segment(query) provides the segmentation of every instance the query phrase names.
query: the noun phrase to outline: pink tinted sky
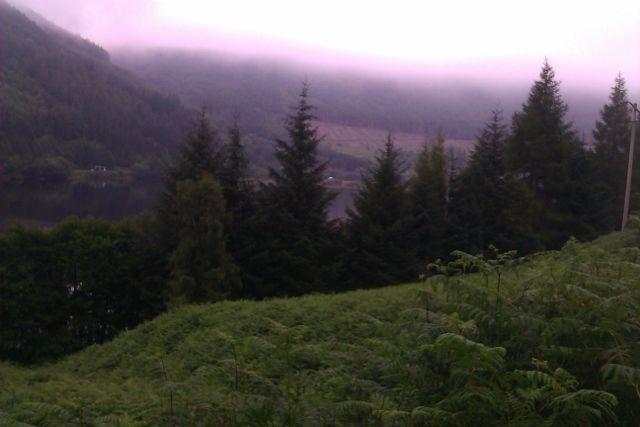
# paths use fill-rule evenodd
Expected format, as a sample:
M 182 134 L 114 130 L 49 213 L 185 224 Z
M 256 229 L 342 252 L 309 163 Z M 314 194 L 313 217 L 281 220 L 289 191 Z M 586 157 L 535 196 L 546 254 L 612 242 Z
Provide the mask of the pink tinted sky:
M 375 72 L 408 73 L 418 75 L 453 75 L 457 77 L 477 77 L 501 81 L 529 81 L 536 76 L 543 58 L 548 57 L 562 80 L 569 85 L 609 87 L 617 73 L 621 71 L 632 88 L 640 87 L 640 0 L 482 0 L 394 0 L 326 0 L 314 2 L 294 0 L 10 0 L 30 8 L 57 24 L 110 49 L 122 47 L 178 47 L 219 50 L 247 55 L 280 56 L 312 63 L 360 68 Z

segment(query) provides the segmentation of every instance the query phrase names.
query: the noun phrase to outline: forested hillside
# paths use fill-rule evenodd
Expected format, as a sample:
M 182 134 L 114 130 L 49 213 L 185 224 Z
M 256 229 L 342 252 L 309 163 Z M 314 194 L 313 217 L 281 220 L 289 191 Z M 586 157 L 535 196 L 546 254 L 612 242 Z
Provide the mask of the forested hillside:
M 400 133 L 406 132 L 422 136 L 433 136 L 441 129 L 447 139 L 472 140 L 485 121 L 487 110 L 500 105 L 507 117 L 518 109 L 527 91 L 527 83 L 498 85 L 490 81 L 457 79 L 453 77 L 433 75 L 426 69 L 424 75 L 404 76 L 391 69 L 385 74 L 375 74 L 354 70 L 345 70 L 329 65 L 307 64 L 268 58 L 235 56 L 203 51 L 157 49 L 153 50 L 116 50 L 112 52 L 114 62 L 134 72 L 154 87 L 179 96 L 186 104 L 198 107 L 206 104 L 217 117 L 224 118 L 234 111 L 239 112 L 246 131 L 268 137 L 281 133 L 281 117 L 295 101 L 298 85 L 305 79 L 311 83 L 314 96 L 314 104 L 322 114 L 319 120 L 332 124 Z M 573 90 L 565 94 L 571 108 L 569 117 L 587 143 L 591 142 L 590 132 L 604 98 L 604 91 L 598 89 L 599 97 L 590 90 Z
M 612 234 L 591 244 L 567 243 L 562 250 L 521 258 L 505 253 L 491 260 L 459 252 L 452 263 L 431 266 L 434 275 L 424 282 L 373 290 L 257 302 L 240 301 L 181 307 L 120 336 L 108 344 L 94 346 L 51 365 L 27 368 L 0 363 L 0 425 L 176 426 L 180 425 L 261 426 L 539 426 L 635 426 L 640 415 L 640 366 L 639 231 L 637 225 L 623 233 Z
M 256 180 L 247 174 L 250 163 L 238 123 L 230 127 L 222 145 L 204 112 L 181 144 L 178 155 L 167 169 L 153 211 L 119 223 L 73 217 L 43 231 L 15 227 L 0 235 L 0 288 L 5 306 L 0 311 L 0 358 L 28 362 L 51 359 L 108 339 L 179 304 L 246 298 L 257 299 L 375 287 L 415 280 L 428 262 L 451 259 L 455 250 L 495 257 L 495 247 L 525 255 L 541 250 L 559 248 L 571 237 L 586 241 L 621 226 L 620 183 L 624 182 L 624 168 L 609 166 L 624 163 L 627 154 L 619 148 L 628 138 L 630 116 L 624 79 L 619 75 L 593 136 L 598 140 L 595 151 L 586 151 L 566 117 L 567 111 L 552 66 L 546 61 L 520 112 L 514 114 L 509 131 L 500 111 L 493 111 L 475 143 L 466 166 L 460 170 L 447 151 L 442 133 L 430 144 L 424 143 L 411 168 L 391 135 L 367 166 L 344 221 L 331 220 L 328 213 L 337 195 L 333 179 L 327 178 L 328 164 L 320 158 L 321 133 L 314 123 L 315 108 L 310 102 L 309 85 L 303 84 L 297 103 L 285 120 L 285 137 L 274 140 L 274 166 L 268 169 L 268 180 Z M 634 189 L 631 210 L 637 210 L 637 193 Z
M 194 115 L 182 106 L 178 98 L 167 96 L 149 88 L 131 74 L 113 65 L 107 52 L 90 42 L 68 33 L 39 17 L 39 25 L 3 1 L 0 5 L 0 162 L 5 180 L 16 183 L 32 181 L 49 183 L 66 179 L 71 168 L 88 168 L 94 165 L 113 166 L 131 166 L 137 163 L 139 168 L 152 168 L 156 160 L 173 152 Z

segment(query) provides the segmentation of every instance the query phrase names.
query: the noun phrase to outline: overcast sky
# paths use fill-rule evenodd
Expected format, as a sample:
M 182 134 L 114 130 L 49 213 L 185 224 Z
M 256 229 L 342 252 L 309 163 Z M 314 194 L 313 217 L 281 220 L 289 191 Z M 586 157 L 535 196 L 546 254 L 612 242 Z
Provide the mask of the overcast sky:
M 383 70 L 391 67 L 398 71 L 451 73 L 461 75 L 486 75 L 496 79 L 531 79 L 537 76 L 542 61 L 548 57 L 561 80 L 567 84 L 610 86 L 620 70 L 632 87 L 640 87 L 640 0 L 384 0 L 325 0 L 313 2 L 298 0 L 9 0 L 29 7 L 55 23 L 109 49 L 127 46 L 210 48 L 246 54 L 280 55 L 302 60 Z

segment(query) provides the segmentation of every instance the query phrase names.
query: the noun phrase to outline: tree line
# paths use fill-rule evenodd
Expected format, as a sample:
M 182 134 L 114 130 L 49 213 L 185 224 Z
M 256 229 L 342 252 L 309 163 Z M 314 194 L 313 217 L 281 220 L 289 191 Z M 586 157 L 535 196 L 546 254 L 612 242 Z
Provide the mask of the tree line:
M 204 112 L 182 143 L 177 159 L 164 175 L 163 190 L 153 211 L 120 223 L 91 219 L 70 218 L 45 231 L 14 227 L 0 236 L 0 358 L 29 362 L 54 357 L 109 338 L 178 304 L 211 302 L 232 298 L 264 298 L 382 286 L 417 279 L 428 262 L 447 258 L 454 249 L 491 256 L 490 245 L 523 253 L 558 248 L 571 236 L 584 240 L 614 229 L 619 223 L 631 116 L 624 79 L 619 75 L 593 133 L 596 143 L 592 150 L 584 146 L 566 118 L 567 109 L 552 68 L 546 61 L 521 110 L 513 115 L 509 128 L 498 109 L 493 111 L 479 135 L 466 167 L 457 170 L 446 154 L 442 132 L 430 143 L 426 142 L 410 172 L 391 136 L 366 171 L 345 221 L 327 220 L 328 208 L 336 195 L 326 186 L 326 164 L 318 159 L 320 136 L 313 124 L 314 112 L 309 100 L 309 85 L 303 84 L 298 103 L 286 120 L 287 138 L 275 141 L 275 162 L 266 181 L 258 182 L 247 177 L 247 161 L 237 119 L 228 130 L 225 143 L 211 127 Z

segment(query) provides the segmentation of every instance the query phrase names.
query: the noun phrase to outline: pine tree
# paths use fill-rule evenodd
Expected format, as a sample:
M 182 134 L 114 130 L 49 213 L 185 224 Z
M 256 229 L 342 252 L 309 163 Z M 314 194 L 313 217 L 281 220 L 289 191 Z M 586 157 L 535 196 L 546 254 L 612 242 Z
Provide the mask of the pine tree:
M 331 280 L 329 260 L 335 256 L 331 249 L 331 227 L 327 220 L 328 209 L 335 195 L 326 188 L 323 173 L 327 165 L 319 162 L 317 156 L 320 139 L 317 128 L 313 124 L 312 106 L 308 102 L 308 84 L 304 82 L 296 109 L 287 119 L 285 128 L 288 134 L 288 140 L 277 139 L 275 154 L 279 167 L 269 169 L 271 182 L 264 187 L 263 241 L 258 249 L 256 265 L 261 269 L 255 274 L 262 276 L 263 282 L 256 291 L 259 296 L 300 294 L 312 290 L 325 290 Z
M 504 153 L 508 136 L 500 110 L 493 110 L 491 117 L 478 137 L 468 163 L 451 186 L 449 205 L 451 233 L 455 242 L 451 247 L 475 253 L 486 250 L 491 244 L 503 250 L 518 249 L 520 253 L 532 250 L 536 247 L 530 228 L 530 200 L 528 189 L 519 185 L 506 171 Z
M 403 167 L 400 158 L 400 153 L 389 136 L 383 150 L 377 155 L 374 162 L 362 179 L 361 187 L 354 199 L 354 210 L 348 210 L 347 234 L 348 238 L 348 258 L 349 286 L 355 288 L 381 286 L 417 278 L 413 246 L 412 220 L 408 207 L 405 184 L 402 178 Z
M 514 114 L 512 126 L 512 137 L 508 146 L 511 169 L 525 178 L 530 189 L 537 198 L 551 202 L 561 190 L 556 186 L 562 186 L 566 178 L 569 160 L 579 147 L 579 143 L 570 123 L 564 121 L 568 107 L 562 99 L 560 92 L 560 82 L 555 79 L 555 73 L 548 61 L 545 61 L 538 80 L 534 82 L 526 102 L 522 107 L 522 111 Z
M 510 171 L 525 182 L 538 205 L 535 228 L 542 238 L 544 245 L 549 248 L 558 247 L 571 235 L 582 238 L 590 235 L 589 202 L 590 193 L 585 179 L 586 173 L 584 158 L 585 153 L 570 123 L 565 118 L 568 108 L 560 94 L 560 83 L 555 78 L 555 72 L 546 60 L 538 79 L 534 84 L 521 111 L 514 114 L 512 122 L 512 135 L 507 146 L 507 153 Z
M 216 132 L 212 129 L 206 116 L 206 111 L 203 109 L 193 130 L 189 132 L 185 140 L 181 145 L 178 159 L 175 165 L 169 170 L 168 179 L 174 182 L 185 179 L 198 179 L 204 172 L 218 178 L 220 174 L 223 163 L 223 158 Z
M 445 238 L 447 231 L 447 208 L 448 188 L 447 161 L 444 144 L 444 136 L 439 133 L 434 144 L 430 146 L 425 142 L 417 158 L 414 170 L 415 174 L 409 184 L 410 203 L 415 225 L 415 234 L 417 241 L 417 256 L 421 261 L 443 257 L 445 253 Z
M 602 197 L 600 201 L 603 222 L 600 228 L 606 230 L 610 230 L 619 226 L 623 203 L 626 175 L 628 148 L 630 136 L 631 114 L 624 77 L 618 75 L 612 88 L 608 104 L 604 105 L 600 112 L 600 120 L 596 121 L 595 128 L 592 133 L 595 140 L 593 157 L 599 184 L 598 188 L 601 192 Z M 639 169 L 633 172 L 637 179 Z M 634 163 L 637 166 L 639 156 Z
M 167 265 L 167 273 L 170 277 L 169 292 L 167 296 L 171 302 L 202 302 L 222 299 L 231 295 L 241 286 L 237 269 L 227 251 L 226 244 L 228 237 L 224 232 L 230 227 L 230 218 L 226 211 L 223 191 L 219 181 L 223 170 L 223 155 L 218 146 L 216 134 L 211 128 L 203 110 L 197 123 L 181 145 L 178 159 L 175 164 L 169 168 L 164 180 L 164 187 L 156 210 L 163 251 L 168 254 Z
M 223 164 L 221 169 L 220 178 L 230 219 L 227 229 L 227 248 L 239 269 L 242 283 L 242 296 L 252 298 L 260 295 L 259 290 L 263 281 L 260 276 L 264 274 L 260 260 L 255 258 L 256 253 L 263 256 L 262 262 L 269 263 L 268 254 L 262 252 L 264 246 L 265 232 L 270 226 L 264 215 L 264 208 L 267 203 L 261 203 L 260 195 L 253 184 L 247 179 L 246 172 L 248 165 L 237 116 L 235 116 L 233 123 L 228 130 L 228 141 L 223 147 Z
M 223 187 L 226 202 L 232 214 L 240 204 L 243 193 L 247 190 L 244 180 L 248 163 L 242 142 L 241 134 L 238 122 L 238 117 L 235 116 L 232 125 L 228 130 L 229 142 L 222 147 L 222 162 L 220 176 L 220 181 Z
M 325 178 L 323 174 L 327 165 L 319 162 L 317 156 L 320 139 L 317 128 L 311 123 L 315 117 L 311 114 L 312 106 L 308 104 L 308 93 L 309 85 L 304 82 L 296 111 L 287 119 L 286 130 L 289 137 L 288 141 L 277 139 L 275 155 L 279 165 L 279 169 L 270 168 L 269 175 L 273 182 L 268 189 L 273 202 L 282 208 L 282 213 L 290 218 L 303 231 L 323 231 L 327 225 L 326 218 L 329 206 L 335 196 L 324 185 Z
M 188 303 L 218 301 L 233 295 L 241 286 L 237 269 L 226 250 L 225 235 L 225 224 L 228 223 L 222 188 L 217 180 L 209 175 L 203 175 L 198 180 L 185 179 L 177 182 L 176 191 L 176 230 L 178 234 L 178 243 L 171 255 L 169 264 L 171 281 L 169 287 L 169 299 L 174 302 L 184 302 Z

